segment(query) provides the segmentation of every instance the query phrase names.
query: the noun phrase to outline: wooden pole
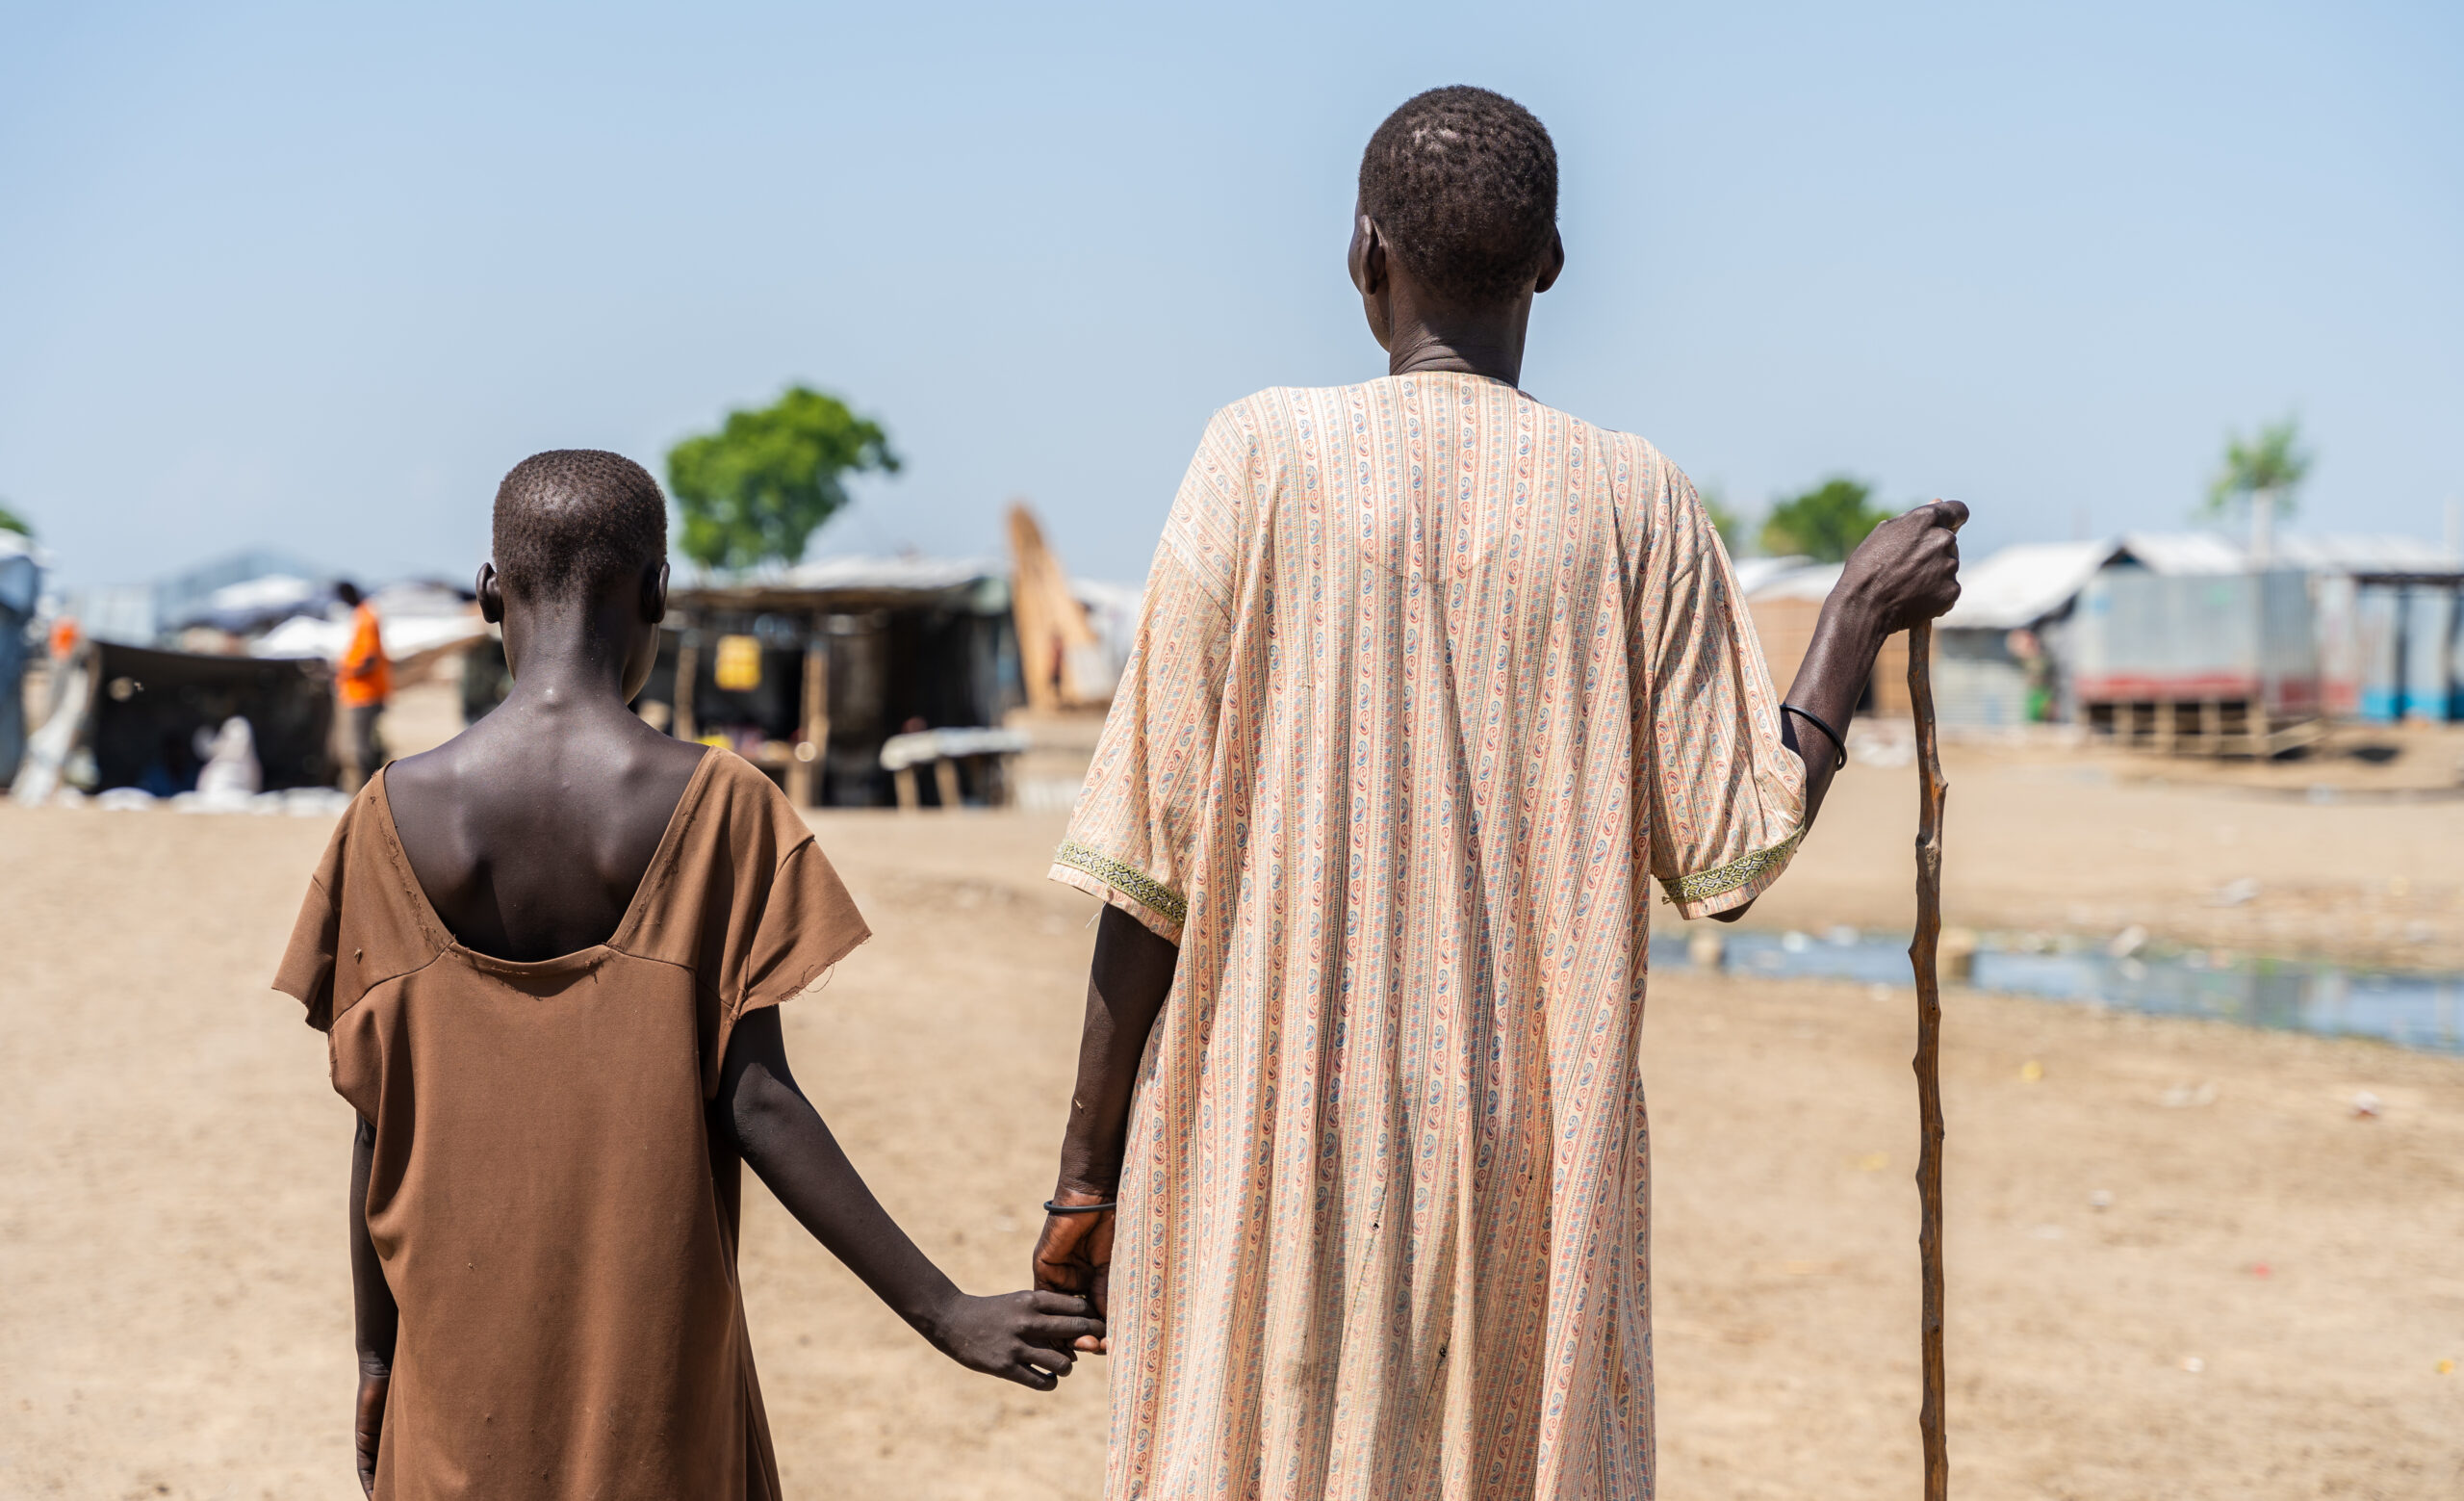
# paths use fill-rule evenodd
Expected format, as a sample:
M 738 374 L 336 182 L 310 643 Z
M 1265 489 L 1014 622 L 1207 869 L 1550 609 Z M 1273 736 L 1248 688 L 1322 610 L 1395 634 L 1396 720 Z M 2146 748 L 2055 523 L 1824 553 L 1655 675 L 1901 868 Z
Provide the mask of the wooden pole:
M 689 629 L 682 634 L 678 656 L 671 718 L 672 734 L 678 738 L 690 741 L 698 738 L 698 727 L 694 712 L 698 660 L 698 643 L 696 634 Z
M 828 712 L 828 645 L 816 619 L 808 641 L 804 664 L 800 723 L 793 750 L 794 760 L 788 769 L 788 795 L 800 806 L 819 806 L 825 789 L 825 757 L 830 730 Z
M 1921 1332 L 1923 1388 L 1920 1421 L 1924 1457 L 1924 1501 L 1947 1501 L 1947 1477 L 1944 1352 L 1941 1154 L 1944 1136 L 1938 1064 L 1940 1012 L 1938 963 L 1940 929 L 1940 874 L 1943 815 L 1947 787 L 1940 766 L 1935 711 L 1930 683 L 1931 623 L 1922 621 L 1910 631 L 1908 676 L 1920 778 L 1920 820 L 1916 842 L 1917 919 L 1910 949 L 1917 997 L 1918 1040 L 1913 1065 L 1918 1084 L 1921 1138 L 1916 1178 L 1920 1193 Z

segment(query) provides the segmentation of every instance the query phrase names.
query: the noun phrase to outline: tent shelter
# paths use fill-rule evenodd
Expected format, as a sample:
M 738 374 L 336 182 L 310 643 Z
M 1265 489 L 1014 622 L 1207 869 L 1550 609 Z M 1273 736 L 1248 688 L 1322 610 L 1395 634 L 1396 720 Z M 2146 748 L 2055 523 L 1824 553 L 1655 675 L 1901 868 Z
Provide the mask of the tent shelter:
M 321 660 L 277 660 L 180 653 L 89 639 L 57 670 L 66 678 L 58 721 L 43 728 L 45 783 L 57 778 L 89 792 L 132 787 L 161 797 L 193 789 L 200 767 L 199 732 L 210 734 L 234 715 L 249 721 L 266 790 L 332 786 L 336 772 L 330 747 L 334 698 L 330 671 Z

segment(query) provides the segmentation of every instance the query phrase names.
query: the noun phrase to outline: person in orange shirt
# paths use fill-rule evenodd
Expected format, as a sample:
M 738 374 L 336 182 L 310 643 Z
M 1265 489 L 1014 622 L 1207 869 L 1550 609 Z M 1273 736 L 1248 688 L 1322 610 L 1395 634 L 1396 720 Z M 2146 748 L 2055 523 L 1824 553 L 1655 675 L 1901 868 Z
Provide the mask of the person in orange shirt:
M 381 767 L 385 759 L 376 725 L 392 690 L 390 667 L 383 648 L 378 617 L 354 583 L 345 579 L 334 585 L 337 597 L 353 610 L 349 639 L 338 666 L 339 698 L 346 713 L 355 786 L 362 785 Z

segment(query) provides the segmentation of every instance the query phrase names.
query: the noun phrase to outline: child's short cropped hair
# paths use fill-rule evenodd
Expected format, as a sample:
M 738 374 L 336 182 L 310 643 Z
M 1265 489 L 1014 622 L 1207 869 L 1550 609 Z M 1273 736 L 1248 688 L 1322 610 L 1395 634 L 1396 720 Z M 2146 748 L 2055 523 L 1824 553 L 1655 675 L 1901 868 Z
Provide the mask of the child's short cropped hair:
M 560 450 L 541 453 L 525 459 L 506 475 L 496 496 L 493 522 L 493 561 L 504 589 L 526 600 L 554 600 L 591 596 L 665 558 L 667 548 L 667 505 L 654 479 L 641 466 L 619 454 L 601 451 Z

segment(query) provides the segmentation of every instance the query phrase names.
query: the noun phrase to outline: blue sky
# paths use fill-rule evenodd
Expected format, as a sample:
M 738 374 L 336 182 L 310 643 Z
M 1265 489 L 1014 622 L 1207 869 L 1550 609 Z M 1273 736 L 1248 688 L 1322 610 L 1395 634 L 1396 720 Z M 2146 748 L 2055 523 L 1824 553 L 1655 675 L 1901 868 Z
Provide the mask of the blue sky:
M 1383 113 L 1424 86 L 1476 81 L 1530 105 L 1559 142 L 1568 274 L 1540 303 L 1524 384 L 1546 401 L 1648 438 L 1744 508 L 1839 470 L 1873 479 L 1892 503 L 1953 494 L 1977 508 L 1971 547 L 2183 521 L 2233 427 L 2297 411 L 2321 455 L 2297 526 L 2437 534 L 2464 458 L 2464 12 L 2422 6 L 1477 6 L 1226 8 L 416 7 L 0 6 L 0 497 L 35 519 L 71 583 L 143 578 L 241 545 L 270 542 L 371 578 L 475 568 L 496 479 L 531 450 L 593 445 L 659 463 L 670 443 L 801 378 L 884 420 L 909 463 L 817 538 L 816 551 L 992 551 L 1004 500 L 1031 497 L 1076 572 L 1134 579 L 1209 410 L 1260 385 L 1361 379 L 1383 370 L 1341 268 L 1358 150 Z

